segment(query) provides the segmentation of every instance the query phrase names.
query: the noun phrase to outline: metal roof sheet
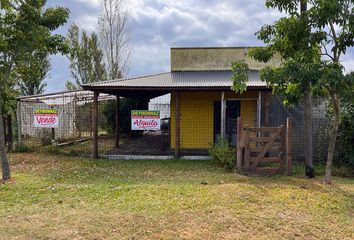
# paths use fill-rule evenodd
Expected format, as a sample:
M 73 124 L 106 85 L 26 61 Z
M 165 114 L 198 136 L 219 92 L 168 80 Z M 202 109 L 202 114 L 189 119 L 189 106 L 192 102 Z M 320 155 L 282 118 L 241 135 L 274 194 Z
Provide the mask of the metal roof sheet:
M 233 75 L 232 71 L 182 71 L 180 72 L 169 72 L 136 77 L 113 80 L 93 83 L 82 85 L 83 89 L 100 88 L 168 88 L 202 88 L 225 87 L 232 87 L 232 80 L 229 78 Z M 247 86 L 252 87 L 266 87 L 266 83 L 262 81 L 259 77 L 258 71 L 251 70 L 249 73 L 249 81 L 247 82 Z

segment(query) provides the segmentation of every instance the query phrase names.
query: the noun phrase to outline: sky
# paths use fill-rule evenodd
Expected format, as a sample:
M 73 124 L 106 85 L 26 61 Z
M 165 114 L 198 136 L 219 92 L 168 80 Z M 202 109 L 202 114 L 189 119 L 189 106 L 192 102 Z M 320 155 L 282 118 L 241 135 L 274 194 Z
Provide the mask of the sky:
M 255 35 L 262 25 L 272 23 L 283 15 L 277 11 L 265 8 L 263 0 L 144 0 L 125 0 L 130 12 L 132 29 L 131 34 L 130 45 L 133 53 L 129 65 L 128 77 L 170 71 L 170 47 L 228 47 L 251 46 L 261 46 L 262 44 Z M 80 28 L 90 32 L 97 30 L 97 23 L 100 10 L 100 0 L 48 0 L 47 7 L 59 6 L 68 7 L 71 13 L 68 22 L 55 32 L 66 35 L 68 27 L 75 22 Z M 46 93 L 65 90 L 65 82 L 71 79 L 68 59 L 61 55 L 50 56 L 52 68 L 46 80 L 47 84 Z M 343 63 L 347 71 L 354 71 L 354 52 L 352 48 L 343 59 Z

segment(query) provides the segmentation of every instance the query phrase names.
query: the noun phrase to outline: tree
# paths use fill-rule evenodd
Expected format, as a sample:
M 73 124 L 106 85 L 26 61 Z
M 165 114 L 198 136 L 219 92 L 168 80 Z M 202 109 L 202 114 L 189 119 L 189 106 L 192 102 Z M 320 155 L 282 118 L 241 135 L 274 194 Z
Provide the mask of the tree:
M 86 32 L 83 30 L 80 38 L 80 31 L 77 25 L 74 24 L 69 28 L 67 40 L 69 44 L 71 50 L 69 55 L 71 76 L 74 78 L 74 82 L 69 80 L 66 84 L 66 88 L 69 90 L 80 89 L 82 84 L 105 80 L 106 76 L 105 71 L 105 67 L 103 63 L 103 54 L 101 49 L 100 49 L 97 35 L 93 32 L 89 37 Z
M 26 95 L 34 95 L 43 93 L 47 84 L 44 81 L 50 68 L 50 63 L 48 59 L 48 53 L 35 51 L 31 54 L 27 54 L 27 56 L 22 56 L 22 60 L 18 63 L 17 68 L 17 81 L 21 95 L 25 96 Z
M 280 67 L 266 67 L 260 71 L 261 79 L 273 88 L 273 92 L 284 96 L 284 103 L 288 105 L 295 104 L 305 97 L 308 92 L 317 97 L 326 97 L 330 105 L 333 118 L 327 158 L 325 179 L 327 183 L 331 183 L 331 172 L 334 152 L 339 126 L 341 122 L 341 99 L 352 87 L 352 75 L 345 75 L 341 61 L 341 56 L 346 53 L 348 48 L 354 46 L 354 31 L 353 0 L 309 0 L 311 8 L 298 12 L 298 1 L 266 0 L 266 6 L 279 9 L 289 15 L 280 19 L 272 25 L 264 25 L 256 35 L 267 45 L 263 48 L 256 48 L 250 53 L 256 60 L 266 62 L 275 54 L 280 54 L 284 61 Z M 235 72 L 233 88 L 237 90 L 244 87 L 247 77 L 237 79 L 238 75 L 242 75 L 247 66 L 243 63 L 238 62 L 233 65 Z M 305 1 L 300 5 L 303 9 Z
M 0 110 L 2 114 L 2 109 L 6 109 L 14 99 L 10 95 L 11 91 L 20 85 L 19 80 L 19 76 L 25 72 L 32 74 L 30 66 L 26 62 L 30 56 L 36 56 L 37 52 L 46 55 L 62 52 L 66 52 L 67 48 L 64 37 L 58 34 L 51 33 L 66 22 L 69 14 L 69 10 L 65 8 L 61 7 L 50 8 L 44 9 L 46 2 L 45 0 L 0 0 L 0 9 L 1 13 L 0 18 L 0 76 L 1 83 L 0 88 L 1 99 L 9 99 L 5 101 L 1 101 Z M 4 182 L 10 178 L 10 170 L 5 150 L 4 133 L 2 124 L 0 126 L 0 157 L 2 161 L 2 175 Z
M 131 50 L 129 46 L 130 30 L 129 19 L 129 15 L 123 0 L 102 0 L 101 5 L 101 13 L 99 19 L 99 37 L 102 49 L 104 50 L 104 61 L 106 66 L 107 78 L 112 79 L 120 78 L 125 74 L 126 74 L 131 54 Z

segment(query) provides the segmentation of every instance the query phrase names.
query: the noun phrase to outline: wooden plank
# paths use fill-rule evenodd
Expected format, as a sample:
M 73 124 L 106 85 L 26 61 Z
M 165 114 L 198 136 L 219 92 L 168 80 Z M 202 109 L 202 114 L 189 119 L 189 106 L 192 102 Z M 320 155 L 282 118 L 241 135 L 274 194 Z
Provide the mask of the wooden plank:
M 255 142 L 269 142 L 271 138 L 269 137 L 252 137 L 251 136 L 250 141 Z M 276 139 L 276 140 L 280 140 L 280 137 L 279 137 L 277 138 Z
M 250 152 L 252 152 L 259 153 L 263 151 L 264 147 L 253 147 L 255 148 L 250 148 Z M 279 147 L 272 147 L 267 151 L 270 152 L 279 152 L 281 148 Z
M 287 118 L 287 125 L 286 142 L 287 160 L 287 173 L 290 177 L 292 170 L 292 118 Z
M 280 163 L 281 159 L 278 157 L 264 157 L 261 162 L 264 163 Z M 254 157 L 252 158 L 250 158 L 250 162 L 252 163 L 257 159 Z
M 93 145 L 93 158 L 97 159 L 98 157 L 98 98 L 99 94 L 96 90 L 94 93 L 94 96 L 92 110 L 92 127 Z
M 115 143 L 115 147 L 118 148 L 119 148 L 120 131 L 119 113 L 120 109 L 120 97 L 118 94 L 116 97 L 116 106 L 115 117 L 116 129 L 115 133 L 116 133 Z
M 254 173 L 261 175 L 272 175 L 279 174 L 281 172 L 280 168 L 258 168 L 254 170 Z
M 79 143 L 84 142 L 92 139 L 90 138 L 83 138 L 85 139 L 80 139 L 67 142 L 57 144 L 58 147 L 62 147 L 72 145 L 76 143 Z
M 242 134 L 242 121 L 241 117 L 238 117 L 237 120 L 237 144 L 236 163 L 236 167 L 239 172 L 242 168 Z
M 243 131 L 245 132 L 242 132 L 246 135 L 244 136 L 245 152 L 245 168 L 248 169 L 250 165 L 250 150 L 249 152 L 250 146 L 250 131 L 246 130 Z M 247 124 L 246 127 L 245 129 L 248 129 L 247 128 Z
M 175 158 L 179 158 L 180 156 L 180 94 L 177 90 L 175 93 L 175 154 Z
M 262 152 L 258 155 L 256 159 L 252 164 L 251 169 L 254 170 L 260 162 L 265 155 L 269 150 L 273 144 L 276 138 L 278 137 L 281 132 L 281 128 L 277 128 L 279 129 L 272 135 L 271 140 L 267 143 Z
M 275 132 L 280 128 L 278 127 L 249 127 L 246 129 L 252 132 Z

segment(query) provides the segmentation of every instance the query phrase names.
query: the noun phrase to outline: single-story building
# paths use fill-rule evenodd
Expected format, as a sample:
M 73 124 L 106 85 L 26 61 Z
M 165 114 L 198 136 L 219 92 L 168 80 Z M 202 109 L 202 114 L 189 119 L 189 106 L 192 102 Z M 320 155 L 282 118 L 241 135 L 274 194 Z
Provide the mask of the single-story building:
M 303 113 L 301 105 L 295 108 L 286 108 L 282 105 L 281 100 L 278 96 L 272 95 L 271 90 L 266 84 L 260 80 L 258 72 L 265 64 L 254 61 L 248 55 L 248 47 L 237 47 L 233 48 L 171 48 L 171 71 L 157 74 L 84 84 L 82 89 L 94 92 L 93 121 L 93 151 L 94 157 L 98 157 L 98 124 L 97 99 L 100 93 L 115 95 L 117 98 L 116 125 L 119 126 L 119 98 L 138 98 L 150 100 L 170 93 L 170 102 L 169 147 L 174 150 L 176 158 L 184 151 L 196 151 L 208 149 L 221 138 L 228 140 L 231 145 L 235 145 L 236 137 L 236 120 L 239 116 L 243 119 L 243 123 L 252 126 L 278 126 L 285 123 L 286 117 L 291 116 L 294 120 L 294 131 L 293 142 L 294 156 L 302 157 L 303 153 Z M 247 86 L 247 91 L 241 94 L 237 94 L 231 90 L 232 80 L 231 61 L 242 60 L 247 62 L 250 68 Z M 321 103 L 316 105 L 313 111 L 315 122 L 325 117 L 325 105 Z M 281 59 L 276 57 L 268 65 L 280 65 Z M 116 127 L 116 147 L 119 147 L 119 127 Z M 315 128 L 314 134 L 316 139 L 319 128 Z

